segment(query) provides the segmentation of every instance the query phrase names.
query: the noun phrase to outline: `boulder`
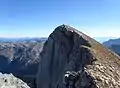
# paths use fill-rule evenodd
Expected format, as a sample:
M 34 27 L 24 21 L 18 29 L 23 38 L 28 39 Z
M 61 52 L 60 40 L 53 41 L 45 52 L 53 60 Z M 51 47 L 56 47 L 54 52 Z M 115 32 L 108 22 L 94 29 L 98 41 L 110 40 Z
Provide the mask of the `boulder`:
M 0 88 L 30 88 L 26 83 L 12 75 L 13 74 L 4 74 L 0 73 Z

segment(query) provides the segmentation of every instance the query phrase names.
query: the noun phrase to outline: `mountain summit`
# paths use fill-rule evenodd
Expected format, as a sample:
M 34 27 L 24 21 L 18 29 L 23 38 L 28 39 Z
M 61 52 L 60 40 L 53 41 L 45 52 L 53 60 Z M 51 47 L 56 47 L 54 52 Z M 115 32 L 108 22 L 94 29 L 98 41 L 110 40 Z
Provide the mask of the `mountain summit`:
M 120 88 L 120 57 L 118 56 L 114 53 L 104 47 L 99 43 L 93 39 L 81 32 L 67 25 L 62 25 L 58 27 L 50 34 L 50 35 L 48 39 L 45 44 L 41 53 L 41 59 L 39 67 L 39 69 L 37 77 L 37 88 Z

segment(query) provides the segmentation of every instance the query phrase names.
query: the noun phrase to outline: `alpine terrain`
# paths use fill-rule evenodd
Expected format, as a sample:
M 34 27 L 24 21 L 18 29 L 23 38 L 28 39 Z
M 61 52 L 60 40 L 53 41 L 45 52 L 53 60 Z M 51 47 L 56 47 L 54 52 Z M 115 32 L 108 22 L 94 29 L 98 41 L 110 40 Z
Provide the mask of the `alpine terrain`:
M 35 88 L 36 75 L 38 71 L 39 61 L 40 61 L 39 56 L 44 44 L 44 41 L 40 41 L 42 42 L 1 42 L 0 45 L 0 72 L 9 74 L 11 73 L 18 78 L 22 79 L 25 82 L 32 88 Z
M 62 25 L 58 27 L 50 34 L 50 35 L 48 39 L 45 43 L 42 51 L 40 56 L 39 69 L 37 77 L 37 88 L 120 88 L 120 58 L 118 55 L 107 49 L 102 45 L 93 39 L 81 32 L 67 25 Z

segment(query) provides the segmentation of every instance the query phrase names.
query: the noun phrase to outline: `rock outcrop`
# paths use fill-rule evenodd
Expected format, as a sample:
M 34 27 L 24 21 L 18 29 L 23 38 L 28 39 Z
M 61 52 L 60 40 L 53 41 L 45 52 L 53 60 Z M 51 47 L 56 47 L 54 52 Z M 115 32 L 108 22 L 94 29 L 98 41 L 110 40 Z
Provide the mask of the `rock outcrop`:
M 0 43 L 0 72 L 5 73 L 9 73 L 7 74 L 11 73 L 15 75 L 17 77 L 25 81 L 26 82 L 33 88 L 35 81 L 38 68 L 39 62 L 40 61 L 39 56 L 44 44 L 44 42 L 32 42 L 30 43 Z
M 12 75 L 13 74 L 4 74 L 0 73 L 0 88 L 30 88 L 26 83 Z
M 58 27 L 57 27 L 49 37 L 45 44 L 44 43 L 44 47 L 41 53 L 41 59 L 38 73 L 37 78 L 37 88 L 67 88 L 65 85 L 64 81 L 64 77 L 67 71 L 68 72 L 79 72 L 79 77 L 75 83 L 74 82 L 74 87 L 68 87 L 71 88 L 120 88 L 120 57 L 114 53 L 104 47 L 99 43 L 83 33 L 82 33 L 71 27 L 66 25 L 62 25 Z

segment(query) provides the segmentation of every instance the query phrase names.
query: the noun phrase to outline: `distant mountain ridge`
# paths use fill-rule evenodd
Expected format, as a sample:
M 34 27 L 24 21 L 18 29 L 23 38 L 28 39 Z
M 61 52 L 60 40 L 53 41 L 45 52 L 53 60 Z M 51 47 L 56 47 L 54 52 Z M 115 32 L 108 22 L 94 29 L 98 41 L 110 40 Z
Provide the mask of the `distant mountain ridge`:
M 111 39 L 116 39 L 118 37 L 94 37 L 92 38 L 96 40 L 101 43 L 102 43 Z
M 115 38 L 117 39 L 110 39 L 107 41 L 103 42 L 103 45 L 109 47 L 112 45 L 120 45 L 120 38 Z
M 24 81 L 32 88 L 36 88 L 35 85 L 34 81 L 36 80 L 36 76 L 37 72 L 40 59 L 39 60 L 40 53 L 44 44 L 45 41 L 40 42 L 42 40 L 39 40 L 39 42 L 26 42 L 27 41 L 23 42 L 7 42 L 7 43 L 5 42 L 1 42 L 0 45 L 0 72 L 3 73 L 7 73 L 7 74 L 11 73 L 18 78 L 22 79 Z M 8 87 L 11 88 L 13 87 Z M 25 88 L 27 87 L 22 87 Z
M 111 39 L 105 42 L 103 42 L 103 45 L 108 48 L 110 49 L 119 55 L 120 55 L 120 38 L 116 38 L 118 39 Z
M 29 38 L 30 37 L 26 37 L 24 38 L 0 38 L 0 42 L 2 43 L 3 42 L 13 42 L 11 43 L 22 42 L 26 43 L 33 42 L 39 42 L 46 41 L 48 39 L 45 37 L 39 37 L 41 38 L 37 37 Z

